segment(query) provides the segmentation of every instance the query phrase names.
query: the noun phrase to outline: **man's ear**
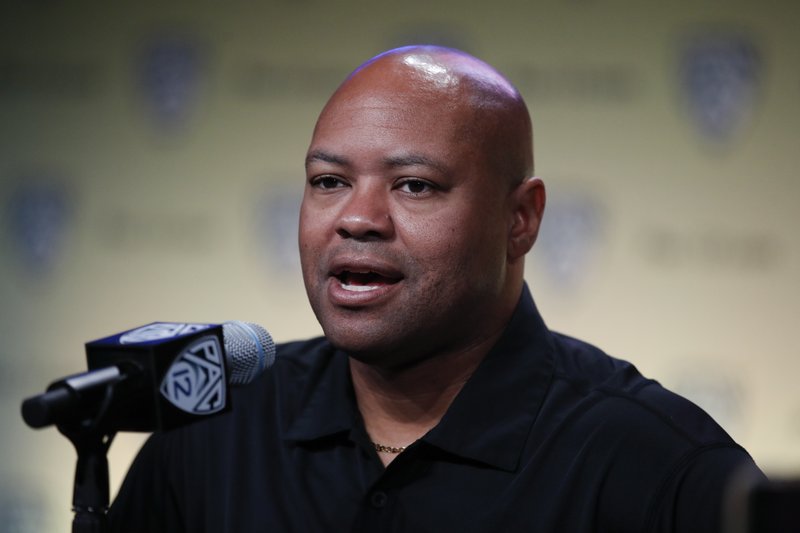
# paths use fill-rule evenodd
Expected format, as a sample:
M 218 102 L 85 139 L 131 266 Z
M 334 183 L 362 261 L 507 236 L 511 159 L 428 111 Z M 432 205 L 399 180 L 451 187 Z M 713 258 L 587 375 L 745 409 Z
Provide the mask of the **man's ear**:
M 538 235 L 539 229 L 545 208 L 546 198 L 546 193 L 543 181 L 536 177 L 530 177 L 518 185 L 512 193 L 510 198 L 511 202 L 512 216 L 509 232 L 508 247 L 508 262 L 513 262 L 522 257 L 531 249 Z

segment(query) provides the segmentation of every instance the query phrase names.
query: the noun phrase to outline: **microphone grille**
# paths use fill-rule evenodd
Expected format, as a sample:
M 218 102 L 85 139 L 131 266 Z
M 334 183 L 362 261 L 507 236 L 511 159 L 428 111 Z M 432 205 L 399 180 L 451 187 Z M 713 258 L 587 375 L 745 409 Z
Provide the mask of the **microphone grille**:
M 275 362 L 275 345 L 269 333 L 260 325 L 239 321 L 228 321 L 223 324 L 223 334 L 226 356 L 230 372 L 228 382 L 232 385 L 241 385 L 249 383 Z

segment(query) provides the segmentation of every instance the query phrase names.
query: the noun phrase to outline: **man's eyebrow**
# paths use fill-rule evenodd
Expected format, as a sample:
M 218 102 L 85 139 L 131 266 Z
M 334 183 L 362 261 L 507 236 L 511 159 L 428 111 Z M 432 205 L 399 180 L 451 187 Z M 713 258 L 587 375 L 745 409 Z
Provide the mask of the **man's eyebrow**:
M 447 170 L 446 166 L 440 162 L 427 156 L 420 154 L 407 154 L 403 155 L 384 157 L 383 164 L 388 167 L 427 166 L 443 173 Z M 350 166 L 351 162 L 345 157 L 327 152 L 323 150 L 315 149 L 308 153 L 305 160 L 305 165 L 307 166 L 315 162 L 322 162 L 344 166 Z
M 384 158 L 384 163 L 390 167 L 417 166 L 427 166 L 444 173 L 447 170 L 445 165 L 438 161 L 429 157 L 419 154 L 406 154 L 408 155 L 394 156 Z
M 349 160 L 343 157 L 339 156 L 320 150 L 313 150 L 308 153 L 305 160 L 305 165 L 307 166 L 312 163 L 318 161 L 345 166 L 349 165 Z

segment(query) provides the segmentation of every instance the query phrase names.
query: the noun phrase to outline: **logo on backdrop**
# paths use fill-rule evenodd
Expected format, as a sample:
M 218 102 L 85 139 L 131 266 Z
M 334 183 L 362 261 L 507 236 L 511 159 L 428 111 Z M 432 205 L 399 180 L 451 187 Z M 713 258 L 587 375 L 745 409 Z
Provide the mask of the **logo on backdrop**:
M 302 190 L 296 187 L 273 185 L 264 191 L 256 201 L 256 222 L 253 228 L 253 233 L 263 254 L 272 266 L 281 271 L 294 273 L 298 271 L 300 265 L 297 241 L 299 209 L 302 198 Z
M 205 336 L 193 342 L 175 359 L 163 378 L 160 390 L 162 395 L 176 407 L 191 414 L 206 415 L 220 411 L 225 407 L 226 391 L 225 371 L 222 358 L 223 353 L 217 336 Z
M 705 137 L 715 141 L 727 141 L 746 121 L 753 111 L 760 86 L 763 68 L 761 56 L 755 44 L 745 36 L 735 35 L 707 34 L 689 40 L 684 47 L 680 69 L 681 81 L 691 116 L 697 128 Z
M 172 35 L 152 38 L 145 46 L 140 66 L 140 81 L 146 102 L 157 124 L 166 129 L 176 129 L 185 124 L 195 106 L 205 65 L 205 58 L 201 47 L 195 40 Z
M 132 330 L 122 335 L 119 340 L 119 344 L 134 344 L 171 338 L 192 333 L 208 328 L 209 324 L 176 323 L 160 322 L 155 323 Z
M 73 209 L 70 195 L 64 182 L 40 175 L 24 175 L 15 188 L 11 190 L 7 200 L 6 221 L 11 243 L 15 253 L 21 260 L 27 271 L 35 275 L 43 275 L 49 272 L 61 256 L 68 227 L 71 221 Z
M 595 245 L 603 233 L 605 218 L 602 208 L 597 199 L 585 193 L 562 194 L 547 206 L 547 215 L 543 224 L 537 245 L 544 267 L 548 275 L 559 285 L 566 288 L 576 285 L 588 270 Z

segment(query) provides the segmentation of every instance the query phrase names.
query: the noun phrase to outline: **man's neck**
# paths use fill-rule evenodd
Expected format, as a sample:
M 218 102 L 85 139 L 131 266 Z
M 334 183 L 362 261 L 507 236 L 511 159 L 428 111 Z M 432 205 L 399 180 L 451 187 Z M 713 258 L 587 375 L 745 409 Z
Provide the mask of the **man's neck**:
M 404 447 L 416 441 L 437 425 L 459 392 L 499 337 L 500 331 L 481 342 L 458 352 L 438 355 L 401 369 L 389 369 L 367 364 L 351 358 L 350 369 L 358 406 L 364 421 L 367 432 L 374 443 L 397 448 Z M 385 465 L 389 464 L 397 455 L 382 451 L 379 455 Z

